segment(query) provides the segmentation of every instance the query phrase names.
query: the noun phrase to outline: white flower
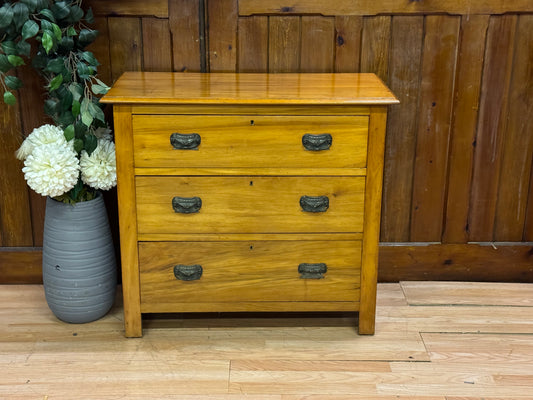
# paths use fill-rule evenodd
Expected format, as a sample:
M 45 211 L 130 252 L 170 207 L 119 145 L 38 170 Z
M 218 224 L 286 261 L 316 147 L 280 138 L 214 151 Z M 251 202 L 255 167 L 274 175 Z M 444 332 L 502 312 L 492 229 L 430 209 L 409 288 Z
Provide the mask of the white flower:
M 88 153 L 84 150 L 83 150 L 80 157 L 81 177 L 84 183 L 96 189 L 109 190 L 117 184 L 116 169 L 115 146 L 113 142 L 103 139 L 99 139 L 97 147 L 89 157 Z
M 69 191 L 74 187 L 78 180 L 79 174 L 79 163 L 76 152 L 66 144 L 61 145 L 50 143 L 34 148 L 31 154 L 27 156 L 22 170 L 25 174 L 25 178 L 29 186 L 36 192 L 44 196 L 57 197 Z
M 46 124 L 33 130 L 31 134 L 26 138 L 19 149 L 14 153 L 19 160 L 24 160 L 32 153 L 34 149 L 46 144 L 50 144 L 63 145 L 67 143 L 62 129 L 56 126 Z

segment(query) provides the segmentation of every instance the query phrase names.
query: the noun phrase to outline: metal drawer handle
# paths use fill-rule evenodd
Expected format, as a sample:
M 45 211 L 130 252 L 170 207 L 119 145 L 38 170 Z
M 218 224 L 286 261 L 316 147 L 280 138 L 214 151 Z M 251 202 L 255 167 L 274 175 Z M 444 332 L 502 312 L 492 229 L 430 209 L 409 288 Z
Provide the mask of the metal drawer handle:
M 302 143 L 305 149 L 311 151 L 316 151 L 329 150 L 332 144 L 332 138 L 331 134 L 327 133 L 321 134 L 308 134 L 310 133 L 302 135 Z
M 200 197 L 194 197 L 188 198 L 175 196 L 172 200 L 172 206 L 175 212 L 185 214 L 198 213 L 202 206 L 202 201 Z
M 195 265 L 180 265 L 182 264 L 174 266 L 174 274 L 177 279 L 184 281 L 188 281 L 197 280 L 201 278 L 203 271 L 202 266 L 197 264 Z
M 298 271 L 300 275 L 300 279 L 322 279 L 325 277 L 323 276 L 327 271 L 327 265 L 324 263 L 301 263 L 298 267 Z
M 326 196 L 304 196 L 306 195 L 300 197 L 300 205 L 305 212 L 310 212 L 315 213 L 324 212 L 328 210 L 329 206 L 329 198 Z
M 170 142 L 174 149 L 183 150 L 197 150 L 201 142 L 201 136 L 197 133 L 186 134 L 178 133 L 172 133 L 170 137 Z

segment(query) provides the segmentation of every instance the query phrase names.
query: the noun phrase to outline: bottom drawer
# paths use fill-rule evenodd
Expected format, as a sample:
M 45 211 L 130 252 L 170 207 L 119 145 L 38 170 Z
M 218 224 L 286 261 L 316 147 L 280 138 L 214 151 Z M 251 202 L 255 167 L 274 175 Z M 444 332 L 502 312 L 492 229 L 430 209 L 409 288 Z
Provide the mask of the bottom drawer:
M 219 242 L 139 242 L 139 254 L 142 312 L 232 311 L 254 311 L 339 310 L 354 309 L 354 304 L 359 302 L 360 293 L 361 241 L 294 241 Z M 352 306 L 326 307 L 312 307 L 296 303 L 290 307 L 289 302 L 349 302 Z M 249 308 L 243 304 L 261 302 Z M 261 310 L 261 304 L 265 305 L 265 310 Z M 226 303 L 226 307 L 219 306 Z

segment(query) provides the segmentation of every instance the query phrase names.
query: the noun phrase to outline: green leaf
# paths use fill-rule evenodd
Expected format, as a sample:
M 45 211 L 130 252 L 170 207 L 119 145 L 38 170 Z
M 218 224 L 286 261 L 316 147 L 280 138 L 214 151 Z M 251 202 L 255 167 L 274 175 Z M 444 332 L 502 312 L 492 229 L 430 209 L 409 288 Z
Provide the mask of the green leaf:
M 7 56 L 3 54 L 0 54 L 0 71 L 5 73 L 6 72 L 7 72 L 14 67 L 12 65 L 9 61 Z
M 13 41 L 7 40 L 2 43 L 1 42 L 1 47 L 5 55 L 16 55 L 18 54 L 16 46 L 16 43 Z
M 60 74 L 56 76 L 50 81 L 49 88 L 49 90 L 52 91 L 57 90 L 63 81 L 63 76 Z
M 57 113 L 59 105 L 59 101 L 57 99 L 49 98 L 51 99 L 46 99 L 44 102 L 44 110 L 46 114 L 52 117 Z
M 89 156 L 90 156 L 97 146 L 97 140 L 96 136 L 92 134 L 89 134 L 85 136 L 85 149 L 87 152 Z
M 73 94 L 73 98 L 74 100 L 79 102 L 80 99 L 84 92 L 83 87 L 78 83 L 73 83 L 69 85 L 69 91 Z
M 78 34 L 76 30 L 73 26 L 69 26 L 67 29 L 67 35 L 70 36 L 77 36 Z
M 92 9 L 93 8 L 89 8 L 86 13 L 85 15 L 85 19 L 89 24 L 93 24 L 94 22 L 94 15 Z
M 62 57 L 57 57 L 59 58 L 51 59 L 47 64 L 45 70 L 47 72 L 52 72 L 58 74 L 62 72 L 62 71 L 65 67 L 65 59 Z
M 38 33 L 39 29 L 39 25 L 34 21 L 33 20 L 29 20 L 24 23 L 24 24 L 22 28 L 22 39 L 25 40 L 30 38 L 34 36 Z
M 70 10 L 70 12 L 69 19 L 70 23 L 76 23 L 80 21 L 84 14 L 83 10 L 78 6 L 77 5 L 73 5 Z M 87 21 L 90 23 L 93 23 L 91 22 Z
M 67 126 L 64 131 L 64 135 L 66 140 L 69 141 L 73 139 L 74 139 L 75 133 L 75 129 L 73 124 L 72 124 L 68 126 Z
M 29 10 L 27 5 L 19 2 L 20 3 L 15 3 L 13 10 L 14 13 L 13 20 L 17 29 L 20 29 L 28 19 L 29 17 Z
M 37 0 L 20 0 L 20 1 L 28 6 L 30 12 L 34 12 L 37 8 L 39 4 L 39 1 Z
M 51 35 L 46 31 L 43 34 L 42 40 L 42 44 L 47 54 L 49 53 L 53 46 L 53 39 Z
M 74 150 L 78 153 L 79 153 L 83 150 L 84 146 L 84 141 L 78 138 L 74 140 Z
M 43 8 L 40 12 L 40 14 L 48 19 L 49 21 L 54 22 L 55 22 L 55 18 L 54 15 L 51 10 L 47 8 Z
M 72 113 L 74 117 L 76 117 L 80 114 L 80 110 L 81 106 L 80 102 L 76 100 L 73 100 L 72 105 Z
M 0 6 L 0 28 L 4 28 L 10 25 L 13 20 L 14 14 L 14 12 L 9 3 L 5 3 L 1 8 Z
M 91 87 L 92 92 L 97 95 L 100 94 L 105 94 L 107 93 L 109 88 L 101 86 L 102 85 L 97 84 L 93 84 Z
M 18 54 L 21 54 L 27 57 L 30 57 L 31 49 L 31 45 L 23 40 L 21 40 L 16 44 Z
M 7 57 L 10 64 L 16 67 L 23 65 L 25 65 L 24 61 L 20 56 L 12 55 L 8 55 Z
M 82 99 L 80 111 L 81 113 L 81 119 L 84 125 L 88 127 L 92 124 L 94 118 L 90 111 L 89 106 L 91 103 L 87 97 L 86 97 Z
M 90 102 L 89 105 L 89 111 L 93 117 L 94 118 L 100 121 L 105 122 L 105 116 L 101 108 L 93 102 Z
M 13 90 L 16 90 L 22 87 L 22 82 L 19 78 L 14 76 L 8 75 L 7 77 L 6 75 L 4 80 L 7 87 Z
M 73 37 L 63 36 L 61 39 L 61 41 L 59 43 L 60 48 L 64 50 L 65 51 L 71 51 L 74 47 L 74 40 L 71 38 Z
M 9 105 L 13 105 L 16 104 L 16 99 L 14 95 L 10 91 L 6 91 L 5 93 L 4 91 L 4 102 Z
M 53 13 L 56 19 L 63 19 L 67 17 L 70 13 L 70 9 L 66 2 L 64 1 L 59 1 L 61 2 L 57 2 L 52 5 L 51 10 Z
M 93 42 L 96 38 L 98 34 L 98 31 L 85 29 L 82 29 L 79 33 L 79 37 L 78 39 L 80 43 L 81 46 L 83 47 Z
M 53 23 L 52 26 L 54 34 L 54 35 L 58 41 L 60 41 L 62 37 L 62 32 L 60 28 L 57 24 Z
M 82 62 L 78 62 L 76 65 L 77 69 L 77 73 L 80 78 L 85 80 L 88 79 L 89 79 L 91 73 L 89 68 L 86 64 Z
M 100 65 L 98 61 L 95 57 L 93 53 L 89 51 L 86 51 L 81 53 L 81 58 L 91 65 L 92 66 L 96 66 Z

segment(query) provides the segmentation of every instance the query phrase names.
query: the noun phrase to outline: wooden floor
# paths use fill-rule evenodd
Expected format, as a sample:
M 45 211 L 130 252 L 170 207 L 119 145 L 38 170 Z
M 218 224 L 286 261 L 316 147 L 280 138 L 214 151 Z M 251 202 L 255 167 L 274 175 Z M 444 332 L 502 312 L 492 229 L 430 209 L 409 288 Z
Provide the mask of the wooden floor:
M 0 286 L 0 399 L 175 399 L 340 400 L 355 399 L 378 400 L 406 399 L 429 400 L 492 400 L 533 399 L 533 284 L 403 282 L 399 284 L 381 284 L 378 291 L 377 331 L 375 336 L 358 336 L 355 329 L 356 319 L 353 315 L 277 316 L 184 316 L 180 319 L 159 317 L 145 322 L 145 336 L 141 339 L 124 339 L 121 310 L 119 302 L 108 316 L 93 324 L 72 325 L 59 322 L 50 312 L 45 303 L 42 286 Z

